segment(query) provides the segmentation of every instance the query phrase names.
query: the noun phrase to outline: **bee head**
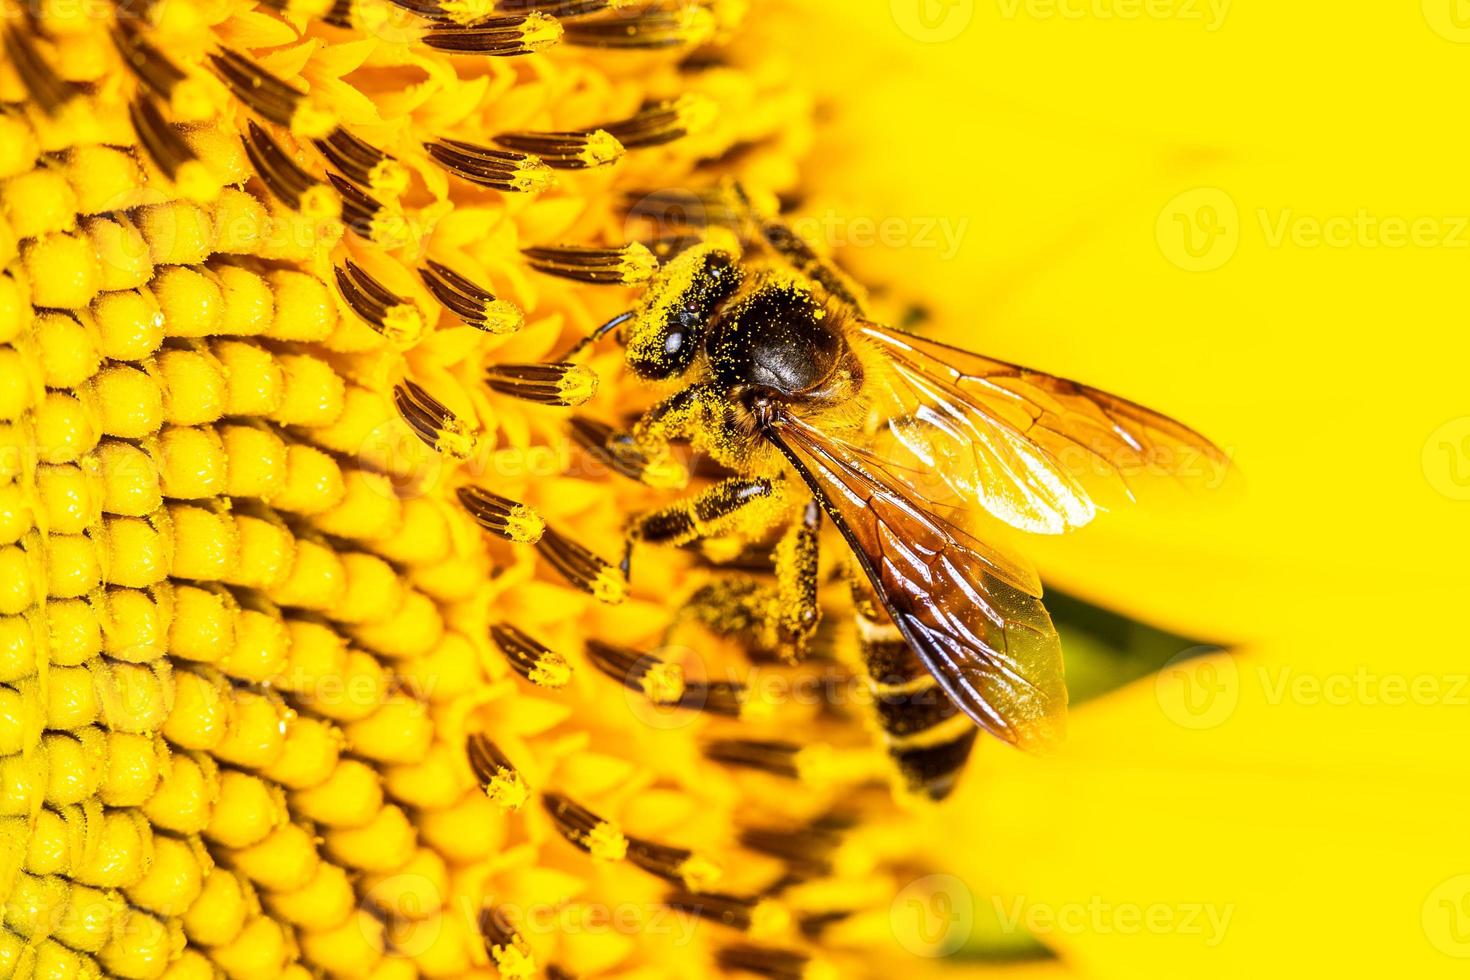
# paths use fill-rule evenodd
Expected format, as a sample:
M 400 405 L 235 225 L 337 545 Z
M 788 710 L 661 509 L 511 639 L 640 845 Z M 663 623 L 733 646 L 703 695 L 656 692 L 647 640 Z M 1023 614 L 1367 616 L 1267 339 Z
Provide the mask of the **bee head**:
M 704 341 L 707 325 L 718 306 L 739 288 L 744 275 L 737 261 L 726 251 L 708 247 L 689 249 L 669 263 L 647 295 L 627 344 L 627 364 L 635 374 L 648 380 L 664 380 L 682 375 L 694 361 Z

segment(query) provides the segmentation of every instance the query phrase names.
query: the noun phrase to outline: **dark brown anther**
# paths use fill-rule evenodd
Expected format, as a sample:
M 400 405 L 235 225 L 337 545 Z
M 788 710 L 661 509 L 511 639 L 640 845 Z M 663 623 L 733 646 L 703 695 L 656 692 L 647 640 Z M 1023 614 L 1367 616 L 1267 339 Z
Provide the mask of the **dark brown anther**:
M 631 49 L 656 49 L 699 44 L 709 39 L 715 33 L 716 21 L 710 10 L 697 4 L 681 4 L 675 7 L 649 7 L 633 13 L 614 11 L 604 16 L 568 21 L 565 26 L 567 43 L 585 47 Z
M 550 168 L 537 157 L 520 152 L 492 148 L 455 140 L 436 140 L 425 144 L 429 156 L 442 167 L 460 178 L 475 184 L 506 192 L 533 192 L 543 190 L 554 183 L 554 177 Z
M 598 383 L 597 375 L 588 367 L 568 362 L 513 364 L 494 365 L 486 369 L 485 379 L 488 386 L 499 393 L 540 404 L 563 407 L 579 405 L 590 399 L 596 391 Z
M 587 169 L 611 164 L 623 156 L 625 148 L 611 134 L 601 129 L 556 132 L 520 131 L 503 133 L 495 136 L 495 142 L 506 148 L 534 155 L 554 169 Z
M 518 810 L 529 796 L 529 791 L 524 780 L 514 766 L 498 747 L 483 733 L 470 734 L 466 742 L 467 757 L 472 769 L 489 799 L 508 811 Z
M 671 142 L 708 125 L 715 112 L 712 102 L 693 94 L 687 94 L 677 98 L 648 103 L 635 115 L 624 120 L 608 123 L 603 127 L 628 149 L 642 148 Z
M 159 169 L 171 180 L 175 180 L 183 166 L 197 158 L 174 127 L 169 124 L 158 108 L 153 98 L 141 92 L 129 105 L 130 118 L 141 143 Z
M 578 281 L 596 284 L 635 284 L 647 281 L 657 272 L 658 263 L 650 251 L 639 242 L 614 247 L 558 246 L 531 247 L 521 250 L 532 266 L 542 272 Z
M 564 688 L 571 678 L 571 667 L 563 658 L 518 628 L 505 623 L 490 626 L 490 639 L 504 655 L 512 669 L 521 676 L 536 685 L 550 689 Z
M 311 218 L 332 219 L 340 216 L 341 200 L 333 190 L 315 179 L 289 157 L 262 127 L 250 120 L 242 140 L 251 163 L 272 195 L 289 207 Z
M 219 52 L 210 54 L 208 58 L 216 73 L 242 102 L 262 117 L 303 136 L 313 137 L 326 135 L 334 126 L 330 115 L 315 106 L 308 96 L 262 68 L 244 55 L 223 47 Z
M 3 48 L 17 75 L 36 104 L 49 116 L 54 116 L 73 98 L 79 94 L 79 90 L 55 71 L 42 55 L 30 34 L 12 25 L 5 28 Z
M 424 43 L 430 47 L 455 54 L 501 57 L 525 55 L 549 47 L 562 39 L 563 27 L 558 20 L 538 11 L 523 15 L 491 16 L 463 26 L 440 23 L 430 28 L 423 36 Z
M 476 428 L 471 424 L 461 419 L 412 380 L 394 386 L 394 403 L 402 418 L 422 441 L 437 451 L 456 459 L 468 459 L 476 448 Z
M 492 493 L 479 487 L 465 486 L 456 491 L 461 504 L 483 529 L 508 541 L 529 544 L 537 542 L 544 532 L 545 526 L 541 518 L 530 508 L 525 505 Z
M 627 581 L 619 570 L 587 549 L 548 527 L 537 545 L 539 552 L 569 583 L 608 604 L 619 604 L 627 598 L 628 588 Z
M 523 313 L 510 302 L 498 299 L 491 292 L 457 273 L 447 266 L 428 259 L 425 266 L 419 270 L 421 279 L 429 290 L 442 305 L 466 324 L 493 334 L 511 333 L 521 328 L 524 322 Z
M 411 302 L 390 292 L 353 261 L 348 260 L 335 270 L 335 278 L 341 295 L 350 308 L 375 330 L 396 345 L 409 346 L 422 336 L 425 328 L 422 315 Z

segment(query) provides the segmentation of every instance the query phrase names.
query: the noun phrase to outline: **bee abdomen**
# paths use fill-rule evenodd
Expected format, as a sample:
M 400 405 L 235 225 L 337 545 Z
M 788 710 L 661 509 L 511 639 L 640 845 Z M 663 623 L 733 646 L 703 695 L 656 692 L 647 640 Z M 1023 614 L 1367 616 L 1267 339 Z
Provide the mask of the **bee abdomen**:
M 864 612 L 857 613 L 860 648 L 874 702 L 877 721 L 884 734 L 887 750 L 907 788 L 935 800 L 943 799 L 952 790 L 977 736 L 974 724 L 946 694 L 891 621 L 877 622 Z

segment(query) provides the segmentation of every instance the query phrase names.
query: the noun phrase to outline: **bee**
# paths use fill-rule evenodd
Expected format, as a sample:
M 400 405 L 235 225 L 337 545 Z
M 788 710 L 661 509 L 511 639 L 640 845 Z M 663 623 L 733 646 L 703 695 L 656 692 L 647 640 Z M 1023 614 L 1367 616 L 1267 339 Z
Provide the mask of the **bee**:
M 817 546 L 822 515 L 836 527 L 851 553 L 861 652 L 885 741 L 907 789 L 938 800 L 950 792 L 980 729 L 1023 750 L 1044 751 L 1064 735 L 1067 699 L 1059 637 L 1041 600 L 1041 582 L 1028 564 L 986 538 L 982 517 L 1028 532 L 1054 534 L 1085 525 L 1112 497 L 1131 498 L 1134 479 L 1150 473 L 1201 484 L 1228 468 L 1226 456 L 1200 434 L 1169 418 L 1095 388 L 969 352 L 869 319 L 859 289 L 778 219 L 760 216 L 738 188 L 732 191 L 739 245 L 708 235 L 686 242 L 652 279 L 636 307 L 600 328 L 594 337 L 617 330 L 631 373 L 669 390 L 633 425 L 632 440 L 650 458 L 685 439 L 733 474 L 684 500 L 633 519 L 630 542 L 683 546 L 734 530 L 782 529 L 774 554 L 778 585 L 771 632 L 798 652 L 818 624 Z

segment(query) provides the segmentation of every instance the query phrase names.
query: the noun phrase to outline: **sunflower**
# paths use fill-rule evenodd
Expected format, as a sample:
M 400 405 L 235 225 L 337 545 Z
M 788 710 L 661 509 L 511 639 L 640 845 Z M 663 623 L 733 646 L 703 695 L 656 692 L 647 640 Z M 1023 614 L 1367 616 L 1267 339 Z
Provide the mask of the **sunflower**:
M 572 345 L 633 301 L 705 190 L 738 179 L 751 200 L 772 203 L 791 191 L 811 134 L 812 100 L 758 39 L 741 41 L 744 3 L 466 2 L 165 3 L 136 6 L 39 5 L 5 19 L 0 77 L 0 415 L 4 420 L 0 626 L 0 973 L 18 977 L 692 976 L 730 970 L 783 978 L 895 969 L 910 956 L 894 938 L 891 897 L 925 867 L 850 698 L 805 696 L 799 678 L 843 687 L 850 679 L 773 662 L 739 681 L 712 681 L 734 651 L 668 643 L 681 598 L 724 575 L 710 554 L 642 561 L 632 586 L 615 565 L 625 517 L 692 479 L 684 463 L 621 452 L 618 434 L 649 396 L 622 379 L 616 350 L 569 361 Z
M 1359 394 L 1385 372 L 1375 345 L 1355 343 L 1366 297 L 1340 283 L 1392 272 L 1419 286 L 1413 317 L 1444 316 L 1428 288 L 1454 258 L 1448 148 L 1425 138 L 1413 172 L 1381 149 L 1350 176 L 1326 152 L 1346 113 L 1240 112 L 1239 73 L 1206 74 L 1203 118 L 1170 101 L 1149 117 L 1137 94 L 1219 58 L 1282 53 L 1268 38 L 1317 36 L 1320 20 L 1286 11 L 1235 32 L 1228 5 L 1154 5 L 1132 20 L 1031 3 L 856 6 L 600 0 L 185 0 L 91 5 L 50 1 L 6 8 L 0 78 L 0 975 L 22 977 L 611 977 L 1231 974 L 1254 967 L 1366 969 L 1365 935 L 1384 969 L 1442 970 L 1465 950 L 1453 916 L 1467 889 L 1453 713 L 1464 658 L 1433 620 L 1402 615 L 1463 594 L 1463 562 L 1438 539 L 1456 512 L 1463 407 L 1443 393 L 1462 358 L 1442 350 L 1390 410 Z M 1030 544 L 1051 583 L 1174 632 L 1148 630 L 1079 605 L 1068 646 L 1074 691 L 1091 694 L 1060 757 L 1039 761 L 986 744 L 954 799 L 937 808 L 897 797 L 850 666 L 836 653 L 796 668 L 687 623 L 687 599 L 740 577 L 747 553 L 640 553 L 631 581 L 617 566 L 627 520 L 703 477 L 699 460 L 643 458 L 621 436 L 652 395 L 626 377 L 617 350 L 577 344 L 630 304 L 702 211 L 735 181 L 866 283 L 884 320 L 1139 397 L 1214 434 L 1251 479 L 1248 501 L 1209 518 L 1115 515 L 1072 540 Z M 1441 85 L 1453 85 L 1453 21 L 1376 24 Z M 1356 211 L 1376 220 L 1433 218 L 1443 250 L 1373 249 Z M 1395 446 L 1347 488 L 1300 495 L 1375 437 Z M 1395 546 L 1363 543 L 1363 512 L 1402 514 Z M 1349 229 L 1346 248 L 1313 246 L 1302 216 Z M 836 584 L 827 620 L 851 607 Z M 983 108 L 957 119 L 954 92 Z

